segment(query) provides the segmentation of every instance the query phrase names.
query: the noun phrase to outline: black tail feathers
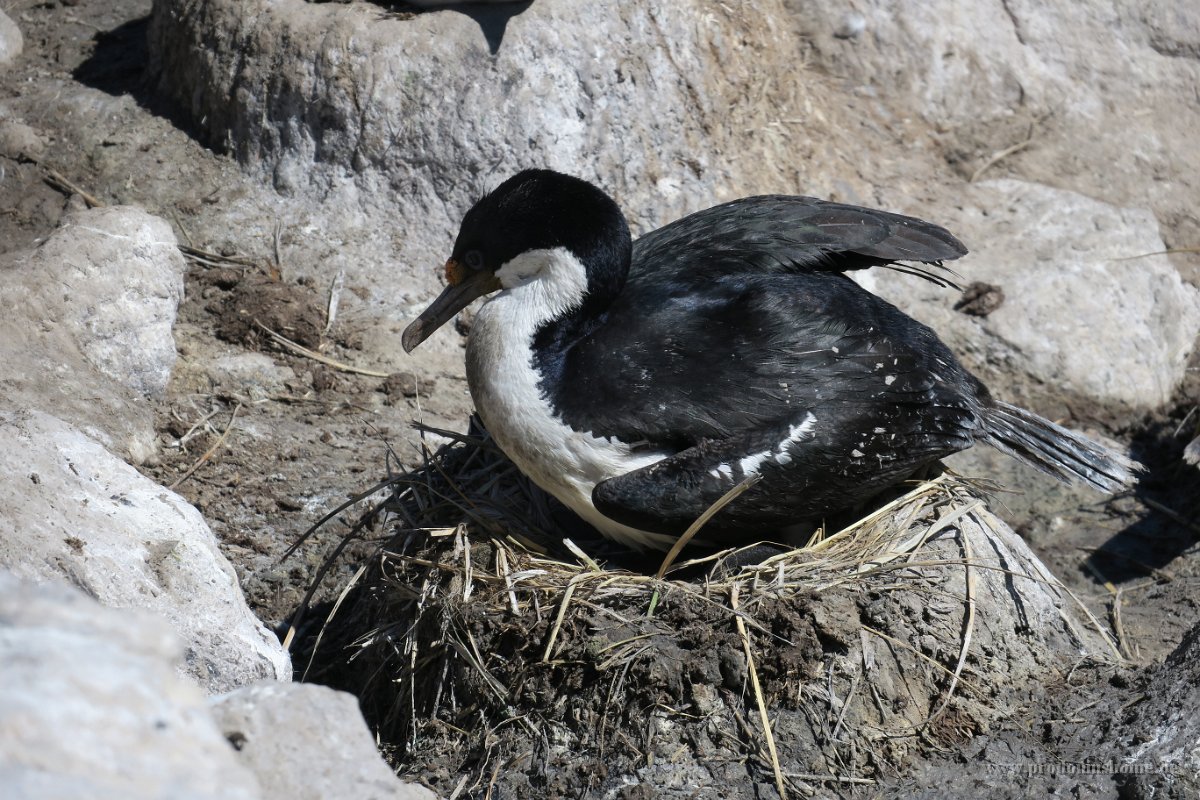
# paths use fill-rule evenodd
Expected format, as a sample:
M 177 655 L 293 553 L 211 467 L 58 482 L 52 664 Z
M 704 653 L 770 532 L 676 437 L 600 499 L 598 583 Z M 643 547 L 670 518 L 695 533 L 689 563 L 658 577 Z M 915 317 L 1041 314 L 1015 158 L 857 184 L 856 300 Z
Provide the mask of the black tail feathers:
M 994 400 L 992 405 L 982 410 L 985 429 L 983 439 L 996 448 L 1066 482 L 1082 481 L 1104 492 L 1114 493 L 1134 484 L 1137 473 L 1144 469 L 1139 463 L 1109 448 L 1018 407 Z

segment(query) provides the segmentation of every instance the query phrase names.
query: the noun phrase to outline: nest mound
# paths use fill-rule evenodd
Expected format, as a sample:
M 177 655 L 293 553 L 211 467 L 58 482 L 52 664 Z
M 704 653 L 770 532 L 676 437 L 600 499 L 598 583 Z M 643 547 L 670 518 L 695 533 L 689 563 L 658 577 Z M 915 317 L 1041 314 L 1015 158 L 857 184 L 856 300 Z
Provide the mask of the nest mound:
M 1060 683 L 1082 659 L 1118 660 L 1111 638 L 1002 521 L 990 514 L 977 487 L 950 474 L 928 481 L 845 529 L 747 567 L 731 568 L 739 553 L 729 551 L 683 562 L 662 580 L 629 564 L 615 567 L 596 558 L 593 544 L 565 542 L 551 502 L 529 485 L 482 434 L 474 433 L 440 449 L 418 471 L 388 480 L 390 495 L 362 520 L 389 525 L 387 538 L 298 648 L 296 663 L 306 677 L 354 692 L 397 769 L 450 797 L 575 796 L 584 787 L 607 797 L 661 797 L 798 796 L 870 786 L 882 777 L 906 773 L 922 752 L 952 748 L 997 725 L 1019 724 L 1044 688 Z

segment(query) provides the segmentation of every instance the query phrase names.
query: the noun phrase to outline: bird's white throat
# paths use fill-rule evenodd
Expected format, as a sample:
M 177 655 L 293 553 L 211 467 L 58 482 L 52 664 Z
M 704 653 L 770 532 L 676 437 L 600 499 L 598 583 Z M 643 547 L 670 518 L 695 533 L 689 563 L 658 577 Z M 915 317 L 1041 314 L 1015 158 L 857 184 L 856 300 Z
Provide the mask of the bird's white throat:
M 582 303 L 587 289 L 586 266 L 567 249 L 559 247 L 526 251 L 501 266 L 495 273 L 505 291 L 495 299 L 508 295 L 527 313 L 536 319 L 537 325 L 559 318 Z
M 658 462 L 669 452 L 632 452 L 628 444 L 573 429 L 559 417 L 539 384 L 540 376 L 533 366 L 532 342 L 539 328 L 576 308 L 586 295 L 587 279 L 585 266 L 565 248 L 529 251 L 504 264 L 496 273 L 504 289 L 483 304 L 471 328 L 466 356 L 468 382 L 477 411 L 498 445 L 526 475 L 610 538 L 638 548 L 669 546 L 674 538 L 632 529 L 605 517 L 594 508 L 590 495 L 598 482 Z

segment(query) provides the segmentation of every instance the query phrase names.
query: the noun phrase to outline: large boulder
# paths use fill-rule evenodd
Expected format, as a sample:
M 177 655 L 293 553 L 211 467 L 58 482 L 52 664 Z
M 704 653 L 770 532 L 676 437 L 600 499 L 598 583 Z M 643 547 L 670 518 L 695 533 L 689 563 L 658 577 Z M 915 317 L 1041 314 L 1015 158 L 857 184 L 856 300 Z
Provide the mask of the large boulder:
M 975 365 L 987 365 L 1006 376 L 1024 374 L 1035 387 L 1033 400 L 1064 392 L 1105 405 L 1138 409 L 1154 408 L 1169 402 L 1185 374 L 1186 364 L 1200 330 L 1200 293 L 1182 279 L 1165 255 L 1155 216 L 1146 209 L 1122 208 L 1069 191 L 1003 178 L 961 188 L 952 207 L 942 202 L 929 215 L 956 232 L 972 250 L 968 257 L 951 265 L 965 282 L 980 281 L 999 288 L 996 307 L 971 314 L 957 309 L 964 296 L 906 275 L 878 270 L 857 276 L 861 282 L 931 326 Z
M 168 797 L 183 800 L 429 800 L 434 796 L 425 789 L 400 782 L 382 761 L 352 696 L 319 687 L 295 684 L 260 684 L 210 699 L 177 672 L 185 648 L 164 620 L 143 610 L 107 608 L 58 581 L 34 583 L 0 570 L 0 737 L 0 785 L 7 800 L 41 800 L 53 797 L 84 797 L 99 800 L 145 800 Z
M 769 3 L 756 20 L 689 0 L 664 6 L 618 7 L 553 0 L 486 9 L 468 8 L 386 16 L 373 6 L 232 0 L 157 0 L 151 33 L 152 73 L 160 91 L 176 100 L 211 140 L 228 145 L 244 160 L 264 164 L 282 192 L 295 192 L 333 173 L 354 170 L 364 190 L 377 194 L 363 205 L 394 203 L 423 211 L 435 221 L 449 211 L 451 220 L 487 184 L 519 166 L 546 165 L 606 178 L 619 193 L 634 188 L 635 216 L 653 220 L 689 204 L 683 195 L 713 196 L 723 185 L 726 167 L 712 136 L 733 146 L 736 127 L 724 116 L 760 78 L 753 65 L 785 41 L 760 20 L 778 10 Z
M 32 251 L 13 251 L 0 256 L 0 306 L 7 310 L 0 320 L 0 381 L 6 407 L 48 408 L 137 463 L 152 457 L 156 448 L 149 399 L 162 396 L 176 357 L 172 328 L 183 293 L 184 262 L 169 224 L 132 206 L 71 212 L 48 239 Z
M 252 800 L 261 796 L 256 778 L 239 761 L 210 714 L 204 694 L 176 671 L 183 647 L 162 618 L 145 611 L 106 608 L 59 582 L 33 583 L 0 571 L 0 728 L 0 780 L 5 797 L 20 800 L 55 797 L 85 797 L 100 800 L 136 800 L 162 798 Z
M 1194 245 L 1197 149 L 1187 144 L 1200 119 L 1188 98 L 1200 74 L 1191 46 L 1197 13 L 1176 1 L 1160 12 L 1108 11 L 1060 1 L 1036 7 L 992 0 L 965 10 L 940 2 L 919 9 L 872 1 L 854 11 L 830 4 L 761 3 L 748 10 L 688 2 L 631 7 L 552 0 L 387 15 L 370 4 L 156 0 L 151 30 L 151 79 L 212 142 L 227 147 L 289 197 L 321 201 L 326 220 L 348 240 L 323 262 L 359 279 L 388 315 L 410 316 L 429 299 L 460 216 L 481 191 L 523 166 L 551 166 L 597 181 L 615 195 L 638 231 L 729 197 L 766 191 L 796 191 L 905 211 L 946 223 L 976 251 L 968 276 L 1005 286 L 1010 301 L 985 324 L 946 315 L 951 342 L 1003 371 L 1016 367 L 1049 394 L 1064 391 L 1107 404 L 1156 408 L 1171 396 L 1198 330 L 1195 295 L 1168 273 L 1187 264 L 1186 252 L 1120 263 L 1119 258 Z M 454 336 L 438 336 L 414 356 L 418 371 L 434 358 L 457 359 Z M 1113 68 L 1096 81 L 1092 41 L 1115 37 Z M 853 88 L 840 93 L 815 72 L 795 68 L 806 46 L 813 62 Z M 1007 173 L 1026 181 L 974 186 L 962 180 Z M 343 250 L 374 241 L 377 250 L 347 264 Z M 397 266 L 375 266 L 390 248 Z
M 186 645 L 186 671 L 209 692 L 225 691 L 266 678 L 290 679 L 290 664 L 286 652 L 249 610 L 233 570 L 198 511 L 173 492 L 149 480 L 78 429 L 44 412 L 0 410 L 0 450 L 7 455 L 0 463 L 0 566 L 26 578 L 67 580 L 105 605 L 150 610 L 164 617 Z
M 1121 206 L 1150 207 L 1162 222 L 1168 246 L 1194 249 L 1200 229 L 1195 200 L 1200 194 L 1200 148 L 1193 146 L 1200 116 L 1194 88 L 1200 83 L 1200 4 L 1187 0 L 1164 0 L 1149 4 L 1131 0 L 1084 4 L 1070 0 L 988 0 L 967 4 L 944 0 L 915 4 L 868 0 L 847 5 L 788 0 L 803 31 L 813 65 L 841 77 L 856 91 L 873 97 L 899 125 L 913 116 L 934 129 L 932 145 L 967 179 L 989 165 L 987 176 L 1008 174 L 1068 189 Z M 1194 281 L 1200 279 L 1200 254 L 1179 253 L 1174 258 Z M 926 177 L 917 173 L 907 179 L 917 185 Z M 914 145 L 925 139 L 915 127 Z
M 23 48 L 23 38 L 20 30 L 9 16 L 0 9 L 0 68 L 6 68 L 21 55 Z
M 212 713 L 227 738 L 236 745 L 239 760 L 260 778 L 266 800 L 435 800 L 433 793 L 419 785 L 402 784 L 381 756 L 353 695 L 313 684 L 283 683 L 261 683 L 212 699 Z
M 781 188 L 809 163 L 788 156 L 772 123 L 799 106 L 825 106 L 805 80 L 763 81 L 768 71 L 791 72 L 797 50 L 781 5 L 773 0 L 745 10 L 693 0 L 664 4 L 579 3 L 568 0 L 446 8 L 422 13 L 386 14 L 373 4 L 306 3 L 301 0 L 156 0 L 150 35 L 151 75 L 158 91 L 178 104 L 204 136 L 270 176 L 280 193 L 319 199 L 323 204 L 350 202 L 385 225 L 363 230 L 362 236 L 394 250 L 397 268 L 373 276 L 372 289 L 394 304 L 408 293 L 428 294 L 461 215 L 480 193 L 522 167 L 550 166 L 601 182 L 620 199 L 636 227 L 652 226 L 754 187 Z M 853 166 L 845 157 L 826 156 L 820 139 L 808 148 L 815 164 Z M 812 122 L 818 132 L 829 127 L 825 116 Z M 362 268 L 347 264 L 349 278 Z

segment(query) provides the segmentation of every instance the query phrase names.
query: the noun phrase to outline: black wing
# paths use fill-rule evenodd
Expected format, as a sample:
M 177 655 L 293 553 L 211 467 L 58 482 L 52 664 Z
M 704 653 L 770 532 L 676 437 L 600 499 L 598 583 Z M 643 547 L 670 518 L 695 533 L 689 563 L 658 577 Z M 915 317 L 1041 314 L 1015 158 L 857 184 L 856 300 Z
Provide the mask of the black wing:
M 966 392 L 968 401 L 984 391 L 930 330 L 839 274 L 815 273 L 761 277 L 732 276 L 673 292 L 643 285 L 620 296 L 611 313 L 620 324 L 604 325 L 570 349 L 554 366 L 559 374 L 542 384 L 556 409 L 571 427 L 624 441 L 677 450 L 771 426 L 800 410 L 839 404 L 869 407 L 903 403 L 920 405 L 934 402 L 929 393 L 936 384 Z
M 855 507 L 925 464 L 971 445 L 977 425 L 974 409 L 953 392 L 915 391 L 912 404 L 827 406 L 799 413 L 780 423 L 719 440 L 708 440 L 652 465 L 600 483 L 593 490 L 593 503 L 600 512 L 619 522 L 644 530 L 677 536 L 727 492 L 752 474 L 759 476 L 759 482 L 724 508 L 705 526 L 706 537 L 731 532 L 743 539 L 757 530 L 761 535 L 796 524 L 819 521 L 830 513 Z
M 945 277 L 922 267 L 894 264 L 900 261 L 919 262 L 940 267 L 940 262 L 965 256 L 967 248 L 944 228 L 913 217 L 799 196 L 769 195 L 740 199 L 689 215 L 643 236 L 635 242 L 630 281 L 654 283 L 713 278 L 733 271 L 761 274 L 784 272 L 841 272 L 885 265 L 947 285 L 953 285 Z

